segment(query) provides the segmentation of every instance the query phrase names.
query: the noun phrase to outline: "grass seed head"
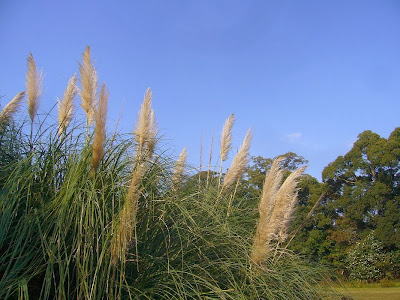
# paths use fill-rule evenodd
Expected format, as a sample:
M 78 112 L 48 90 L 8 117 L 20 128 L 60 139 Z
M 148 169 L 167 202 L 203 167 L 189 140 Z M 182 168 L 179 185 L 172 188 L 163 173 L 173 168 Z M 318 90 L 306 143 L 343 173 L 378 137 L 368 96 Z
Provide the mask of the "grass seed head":
M 70 79 L 68 83 L 67 88 L 64 93 L 62 100 L 58 102 L 58 115 L 59 133 L 60 135 L 65 132 L 68 126 L 72 119 L 74 106 L 74 100 L 76 96 L 77 92 L 77 86 L 76 88 L 77 78 L 75 73 Z
M 101 89 L 99 100 L 96 111 L 95 116 L 95 131 L 93 143 L 93 152 L 92 165 L 94 172 L 98 169 L 100 161 L 104 155 L 104 151 L 106 136 L 106 119 L 108 106 L 108 102 L 109 94 L 104 83 Z
M 248 158 L 251 141 L 252 137 L 251 133 L 251 129 L 248 129 L 244 140 L 238 152 L 234 158 L 230 167 L 225 176 L 222 189 L 227 189 L 240 179 L 243 174 L 248 163 Z
M 228 154 L 231 149 L 232 139 L 232 129 L 235 121 L 234 114 L 231 114 L 225 122 L 221 135 L 221 143 L 220 156 L 222 161 L 226 161 Z
M 34 59 L 32 53 L 28 56 L 27 63 L 28 69 L 26 73 L 26 89 L 28 109 L 29 115 L 32 123 L 37 112 L 39 103 L 39 98 L 41 94 L 42 90 L 42 73 L 37 70 L 36 64 Z
M 25 91 L 22 91 L 15 96 L 2 110 L 0 114 L 0 123 L 7 122 L 11 119 L 13 115 L 17 112 L 20 107 L 20 106 L 25 95 Z
M 185 163 L 187 156 L 187 151 L 186 147 L 184 147 L 178 158 L 177 162 L 176 162 L 174 171 L 172 179 L 173 186 L 176 187 L 181 184 L 184 171 Z
M 264 222 L 268 223 L 269 221 L 275 205 L 276 195 L 282 183 L 283 175 L 284 171 L 279 164 L 283 161 L 283 157 L 275 159 L 272 164 L 269 172 L 266 176 L 264 182 L 261 198 L 259 206 L 260 219 Z
M 283 243 L 287 236 L 287 231 L 291 221 L 297 199 L 297 180 L 304 171 L 306 167 L 303 167 L 293 171 L 278 189 L 279 183 L 273 180 L 274 178 L 268 179 L 269 175 L 267 178 L 263 188 L 262 198 L 260 204 L 260 217 L 255 234 L 251 256 L 252 260 L 257 264 L 261 264 L 268 256 L 271 250 L 270 247 L 270 243 L 273 239 Z M 281 170 L 277 169 L 275 164 L 280 161 L 279 160 L 275 160 L 270 172 L 271 176 L 276 177 L 282 176 L 278 174 Z M 272 193 L 268 193 L 265 189 L 272 189 Z M 262 207 L 269 204 L 272 207 Z M 265 195 L 268 195 L 268 199 L 264 199 Z
M 96 104 L 97 94 L 98 80 L 97 73 L 91 61 L 90 48 L 91 47 L 87 46 L 83 55 L 83 61 L 79 64 L 79 68 L 81 79 L 81 85 L 80 96 L 82 100 L 81 105 L 85 112 L 89 124 L 92 124 L 94 117 L 94 112 Z
M 151 108 L 152 100 L 152 93 L 149 87 L 145 95 L 141 108 L 138 114 L 138 119 L 134 129 L 134 136 L 137 143 L 137 155 L 139 160 L 143 160 L 145 157 L 146 149 L 147 147 L 147 155 L 153 153 L 150 151 L 154 151 L 157 131 L 154 113 L 153 109 Z
M 147 168 L 145 164 L 143 163 L 137 165 L 133 172 L 128 192 L 117 223 L 114 229 L 111 250 L 112 248 L 112 260 L 115 265 L 117 263 L 118 259 L 123 260 L 125 259 L 125 254 L 134 237 L 136 222 L 139 203 L 138 202 L 141 190 L 140 186 Z

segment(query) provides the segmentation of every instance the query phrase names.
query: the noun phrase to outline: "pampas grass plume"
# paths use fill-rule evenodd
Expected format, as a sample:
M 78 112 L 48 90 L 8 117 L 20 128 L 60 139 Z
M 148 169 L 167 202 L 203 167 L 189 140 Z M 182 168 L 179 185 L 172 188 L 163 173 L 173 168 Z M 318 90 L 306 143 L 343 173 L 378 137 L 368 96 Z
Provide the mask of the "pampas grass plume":
M 99 164 L 104 154 L 105 141 L 106 137 L 106 119 L 108 106 L 108 102 L 109 94 L 106 88 L 104 82 L 101 89 L 97 110 L 95 114 L 95 130 L 93 144 L 93 150 L 92 167 L 95 172 L 98 168 Z
M 25 95 L 25 91 L 22 91 L 15 96 L 2 110 L 0 114 L 0 123 L 3 122 L 8 122 L 12 117 L 18 110 L 20 106 Z
M 300 168 L 291 173 L 278 190 L 280 174 L 281 170 L 276 167 L 279 159 L 274 161 L 273 165 L 270 172 L 265 181 L 259 208 L 260 216 L 255 235 L 251 255 L 253 262 L 259 265 L 267 258 L 270 252 L 270 241 L 277 240 L 282 243 L 287 238 L 287 231 L 291 221 L 297 199 L 297 180 L 304 171 L 306 167 Z M 266 190 L 271 188 L 271 193 Z
M 225 122 L 221 135 L 221 143 L 220 156 L 222 161 L 226 161 L 228 154 L 231 149 L 232 139 L 232 129 L 235 121 L 234 114 L 231 114 Z
M 151 109 L 149 123 L 149 131 L 147 145 L 147 149 L 148 155 L 150 158 L 153 154 L 156 146 L 158 130 L 156 121 L 155 117 L 155 113 L 153 109 Z
M 186 147 L 184 147 L 178 158 L 177 162 L 176 163 L 172 179 L 173 185 L 175 187 L 179 185 L 181 183 L 184 170 L 185 163 L 187 156 L 187 151 Z
M 39 98 L 41 94 L 42 90 L 42 73 L 38 71 L 32 53 L 28 56 L 27 63 L 28 69 L 26 75 L 26 89 L 28 109 L 29 115 L 32 123 L 37 112 L 39 103 Z
M 112 246 L 111 244 L 113 263 L 116 264 L 118 259 L 125 260 L 125 253 L 132 241 L 135 233 L 136 228 L 139 194 L 140 196 L 140 187 L 142 180 L 147 168 L 144 163 L 140 163 L 135 169 L 133 173 L 127 195 L 122 209 L 118 220 L 118 224 L 115 226 L 113 235 Z
M 143 103 L 142 102 L 141 108 L 138 114 L 138 119 L 133 132 L 137 143 L 137 155 L 139 160 L 144 159 L 144 155 L 146 144 L 151 140 L 154 142 L 156 132 L 155 131 L 155 121 L 154 112 L 151 107 L 152 99 L 152 93 L 149 87 L 145 95 Z M 154 145 L 151 145 L 151 148 L 154 149 Z
M 244 172 L 248 162 L 248 156 L 252 137 L 251 134 L 251 128 L 247 132 L 243 142 L 238 152 L 234 158 L 231 165 L 225 176 L 222 188 L 223 189 L 229 188 L 231 186 L 240 179 Z
M 260 221 L 266 224 L 268 223 L 271 217 L 275 204 L 276 197 L 275 197 L 278 192 L 282 182 L 284 170 L 281 168 L 280 164 L 284 159 L 283 157 L 279 157 L 274 160 L 272 164 L 269 172 L 266 176 L 264 182 L 260 203 L 259 205 Z
M 94 116 L 94 108 L 96 104 L 97 90 L 97 86 L 98 86 L 97 82 L 98 78 L 97 77 L 97 73 L 91 61 L 90 48 L 91 47 L 87 46 L 83 55 L 83 59 L 82 63 L 79 63 L 79 68 L 81 79 L 81 84 L 82 88 L 80 91 L 80 96 L 82 100 L 81 105 L 85 112 L 87 117 L 88 125 L 92 124 Z
M 74 104 L 74 100 L 76 96 L 77 92 L 76 82 L 77 82 L 76 74 L 74 74 L 68 82 L 67 88 L 64 93 L 62 100 L 58 102 L 58 115 L 59 133 L 60 135 L 65 132 L 65 131 L 72 119 Z
M 297 185 L 298 181 L 297 179 L 305 172 L 306 166 L 297 169 L 291 173 L 282 186 L 277 195 L 277 201 L 282 204 L 282 208 L 278 211 L 277 216 L 278 214 L 279 223 L 277 222 L 277 229 L 278 238 L 281 243 L 285 241 L 287 237 L 287 233 L 294 214 L 295 206 L 297 203 L 298 190 Z M 279 211 L 283 212 L 281 215 Z

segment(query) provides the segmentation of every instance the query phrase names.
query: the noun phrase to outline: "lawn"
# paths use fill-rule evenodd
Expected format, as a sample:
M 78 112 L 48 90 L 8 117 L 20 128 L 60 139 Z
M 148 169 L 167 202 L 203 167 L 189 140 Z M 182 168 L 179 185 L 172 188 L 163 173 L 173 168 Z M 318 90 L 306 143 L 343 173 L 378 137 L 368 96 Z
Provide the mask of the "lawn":
M 400 299 L 400 287 L 361 287 L 357 288 L 335 288 L 340 292 L 346 295 L 351 295 L 354 300 L 365 300 L 369 299 L 380 300 L 395 300 Z

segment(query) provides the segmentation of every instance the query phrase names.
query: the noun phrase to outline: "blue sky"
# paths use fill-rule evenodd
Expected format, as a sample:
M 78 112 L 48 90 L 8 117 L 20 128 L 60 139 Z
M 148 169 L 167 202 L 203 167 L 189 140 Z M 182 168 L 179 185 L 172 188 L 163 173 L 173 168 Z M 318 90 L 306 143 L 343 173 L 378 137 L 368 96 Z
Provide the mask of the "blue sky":
M 250 154 L 271 157 L 291 151 L 303 156 L 309 160 L 308 173 L 320 179 L 323 168 L 337 157 L 346 153 L 362 131 L 371 130 L 387 138 L 394 128 L 400 126 L 400 1 L 286 1 L 248 0 L 92 1 L 78 0 L 60 1 L 0 0 L 0 94 L 6 96 L 1 99 L 2 106 L 24 87 L 26 59 L 30 51 L 45 75 L 40 111 L 48 111 L 62 94 L 70 77 L 75 73 L 86 45 L 90 45 L 101 82 L 105 82 L 110 92 L 108 124 L 110 128 L 114 126 L 122 106 L 122 116 L 119 125 L 122 132 L 131 132 L 147 86 L 153 89 L 153 103 L 166 146 L 177 153 L 187 145 L 190 163 L 198 165 L 201 140 L 203 134 L 203 156 L 207 158 L 211 136 L 214 130 L 214 153 L 218 152 L 219 133 L 226 118 L 233 112 L 237 119 L 234 130 L 234 150 L 239 147 L 248 127 L 252 127 L 254 136 Z

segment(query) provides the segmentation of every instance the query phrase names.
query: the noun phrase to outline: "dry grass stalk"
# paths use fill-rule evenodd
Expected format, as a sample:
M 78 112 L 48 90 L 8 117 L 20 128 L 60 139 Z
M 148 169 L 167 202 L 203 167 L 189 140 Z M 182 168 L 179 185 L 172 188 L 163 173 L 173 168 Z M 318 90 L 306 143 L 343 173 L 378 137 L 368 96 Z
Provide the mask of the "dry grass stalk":
M 135 139 L 137 143 L 137 156 L 139 160 L 145 160 L 146 155 L 151 156 L 153 151 L 154 151 L 157 131 L 154 113 L 153 109 L 151 108 L 152 98 L 152 91 L 148 88 L 139 112 L 138 115 L 138 120 L 135 126 L 134 133 Z
M 203 130 L 201 133 L 200 147 L 199 160 L 198 178 L 198 188 L 200 191 L 201 187 L 201 178 L 202 170 L 203 152 Z M 199 192 L 198 197 L 200 197 L 200 193 Z
M 100 161 L 104 155 L 104 151 L 106 136 L 106 119 L 108 106 L 108 102 L 109 94 L 104 84 L 103 83 L 101 90 L 97 109 L 95 115 L 95 130 L 93 144 L 92 170 L 93 174 L 98 169 Z
M 206 183 L 206 187 L 208 187 L 210 180 L 211 166 L 213 150 L 214 138 L 214 130 L 212 133 L 210 145 L 209 159 L 208 163 L 207 174 Z
M 22 91 L 15 96 L 2 110 L 0 114 L 0 123 L 4 122 L 8 122 L 12 117 L 18 110 L 20 106 L 25 95 L 25 91 Z
M 286 249 L 297 234 L 307 223 L 314 213 L 314 212 L 320 203 L 324 200 L 327 195 L 327 193 L 325 192 L 321 194 L 321 195 L 315 203 L 309 212 L 306 217 L 300 225 L 294 230 L 290 233 L 291 237 L 287 244 L 286 245 L 285 247 Z
M 68 126 L 72 119 L 73 112 L 74 106 L 74 100 L 77 93 L 77 89 L 76 85 L 77 81 L 76 74 L 74 74 L 68 82 L 67 88 L 64 93 L 62 100 L 58 102 L 58 115 L 59 133 L 60 135 L 65 132 Z
M 79 68 L 81 79 L 81 84 L 82 88 L 80 91 L 80 96 L 82 100 L 81 105 L 85 112 L 87 117 L 88 124 L 91 125 L 93 121 L 94 117 L 94 112 L 96 103 L 97 95 L 97 79 L 98 81 L 97 73 L 91 61 L 90 48 L 91 47 L 87 46 L 83 55 L 83 62 L 79 64 Z
M 235 121 L 234 114 L 231 114 L 225 122 L 221 135 L 221 146 L 220 153 L 221 161 L 225 161 L 227 158 L 228 154 L 231 149 L 232 141 L 232 129 Z
M 251 129 L 249 129 L 241 146 L 238 152 L 234 158 L 230 167 L 225 176 L 222 188 L 222 190 L 226 189 L 232 186 L 236 182 L 240 179 L 243 174 L 248 163 L 248 157 L 251 140 L 252 138 L 251 133 Z
M 297 180 L 304 171 L 306 167 L 302 167 L 291 173 L 278 190 L 276 192 L 276 186 L 270 182 L 264 185 L 262 196 L 269 195 L 264 189 L 271 188 L 275 190 L 275 195 L 271 194 L 268 196 L 275 198 L 274 200 L 260 200 L 266 205 L 273 205 L 272 210 L 271 208 L 265 209 L 260 206 L 260 217 L 255 236 L 251 256 L 254 263 L 261 264 L 268 256 L 271 250 L 270 247 L 270 243 L 273 239 L 283 243 L 287 236 L 287 231 L 292 217 L 297 199 Z M 278 174 L 279 170 L 274 170 L 274 174 Z M 270 179 L 274 182 L 274 178 Z M 281 175 L 274 175 L 278 177 Z
M 130 246 L 134 237 L 136 237 L 136 228 L 138 205 L 139 205 L 138 201 L 140 196 L 141 190 L 140 186 L 144 175 L 146 170 L 146 167 L 144 163 L 137 166 L 133 173 L 132 177 L 124 205 L 120 213 L 119 223 L 115 226 L 114 231 L 111 248 L 112 250 L 112 254 L 114 265 L 118 259 L 124 260 L 126 252 Z
M 32 53 L 28 56 L 27 63 L 28 69 L 26 75 L 26 89 L 28 109 L 29 115 L 32 123 L 37 112 L 39 103 L 39 98 L 41 94 L 42 90 L 42 73 L 38 71 L 33 57 Z
M 175 189 L 181 184 L 183 176 L 186 158 L 187 158 L 187 151 L 186 147 L 184 147 L 178 158 L 177 162 L 176 162 L 174 171 L 172 179 L 173 187 Z

